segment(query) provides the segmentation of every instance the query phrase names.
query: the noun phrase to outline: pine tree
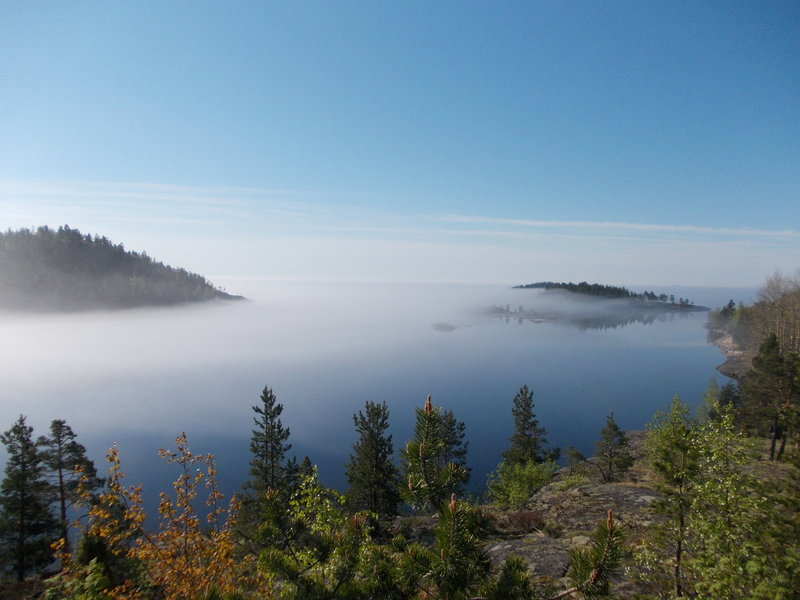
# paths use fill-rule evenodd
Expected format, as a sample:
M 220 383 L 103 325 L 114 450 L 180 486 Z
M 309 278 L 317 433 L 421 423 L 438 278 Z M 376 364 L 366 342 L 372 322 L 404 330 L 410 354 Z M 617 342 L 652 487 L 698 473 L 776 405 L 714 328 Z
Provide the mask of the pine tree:
M 104 483 L 103 479 L 98 478 L 94 464 L 86 455 L 86 448 L 75 440 L 76 436 L 70 427 L 64 420 L 53 420 L 50 426 L 50 436 L 39 437 L 38 444 L 43 450 L 43 459 L 54 485 L 59 515 L 60 536 L 68 545 L 68 523 L 67 512 L 79 499 L 81 487 L 90 492 L 99 489 Z
M 652 503 L 653 509 L 664 517 L 663 521 L 653 527 L 652 542 L 655 558 L 650 561 L 645 570 L 653 581 L 660 578 L 665 586 L 667 581 L 677 597 L 688 591 L 689 584 L 684 569 L 689 543 L 689 518 L 700 466 L 698 448 L 696 442 L 696 422 L 690 415 L 689 407 L 675 395 L 668 411 L 657 411 L 648 428 L 646 446 L 649 462 L 660 481 L 658 487 L 662 495 L 660 499 Z
M 399 563 L 403 578 L 414 582 L 421 592 L 418 597 L 445 600 L 459 600 L 471 598 L 491 573 L 491 561 L 478 534 L 478 529 L 476 509 L 467 503 L 456 499 L 453 493 L 449 502 L 442 503 L 438 511 L 438 522 L 434 534 L 435 538 L 430 548 L 418 543 L 410 545 L 400 559 Z
M 613 413 L 608 416 L 606 426 L 600 431 L 600 438 L 595 447 L 595 455 L 598 460 L 596 464 L 600 471 L 604 481 L 615 481 L 630 468 L 633 463 L 633 458 L 628 447 L 629 442 L 626 433 L 617 426 Z
M 468 473 L 464 467 L 453 462 L 444 462 L 445 448 L 441 429 L 442 423 L 440 407 L 432 407 L 431 398 L 429 394 L 422 409 L 415 409 L 416 419 L 414 437 L 401 452 L 402 471 L 407 481 L 406 485 L 401 485 L 400 491 L 402 498 L 417 510 L 433 508 L 438 510 L 446 504 L 448 496 L 467 480 Z
M 752 369 L 744 378 L 743 391 L 745 400 L 744 409 L 746 424 L 755 428 L 760 434 L 768 434 L 770 438 L 770 460 L 781 459 L 786 445 L 788 429 L 800 394 L 800 377 L 797 377 L 797 369 L 792 355 L 783 356 L 776 334 L 771 334 L 765 338 L 752 362 Z M 776 446 L 780 439 L 780 448 Z
M 591 600 L 609 597 L 609 586 L 610 580 L 619 570 L 621 561 L 624 555 L 622 544 L 622 535 L 619 528 L 615 526 L 612 512 L 610 509 L 605 523 L 600 523 L 592 534 L 592 543 L 590 547 L 582 549 L 575 549 L 570 552 L 568 569 L 566 575 L 575 586 L 554 597 L 561 598 L 579 592 L 585 600 Z
M 546 443 L 546 429 L 540 427 L 534 411 L 533 392 L 524 384 L 513 398 L 512 414 L 514 419 L 514 432 L 510 438 L 511 447 L 503 453 L 504 461 L 510 464 L 524 464 L 532 460 L 536 462 L 542 462 L 546 459 L 544 447 Z
M 45 478 L 46 470 L 41 451 L 32 438 L 33 428 L 27 425 L 25 417 L 21 415 L 14 425 L 0 436 L 0 440 L 5 445 L 8 457 L 5 469 L 5 477 L 0 486 L 0 541 L 4 555 L 9 556 L 9 564 L 3 566 L 4 570 L 12 569 L 18 581 L 23 581 L 27 575 L 47 566 L 52 560 L 51 544 L 58 536 L 58 523 L 51 511 L 50 506 L 53 496 L 52 488 Z
M 349 487 L 346 496 L 348 506 L 352 511 L 367 510 L 373 512 L 382 517 L 395 516 L 400 499 L 398 490 L 399 472 L 392 460 L 393 452 L 392 435 L 387 435 L 389 412 L 386 402 L 379 404 L 367 400 L 364 410 L 352 416 L 359 438 L 353 447 L 354 452 L 351 456 L 346 471 Z
M 466 439 L 465 422 L 456 419 L 452 410 L 448 409 L 441 413 L 441 419 L 440 430 L 443 443 L 443 450 L 441 461 L 444 464 L 451 462 L 465 469 L 466 475 L 462 483 L 457 486 L 451 491 L 460 495 L 469 481 L 471 474 L 471 469 L 468 465 L 467 460 L 467 455 L 469 443 Z
M 257 428 L 252 431 L 250 450 L 252 456 L 249 471 L 251 479 L 244 484 L 245 489 L 251 490 L 261 496 L 269 489 L 288 494 L 296 468 L 286 460 L 286 454 L 291 448 L 291 444 L 287 443 L 291 431 L 282 425 L 280 418 L 283 408 L 270 388 L 265 386 L 260 397 L 262 404 L 251 407 L 257 416 L 253 418 Z

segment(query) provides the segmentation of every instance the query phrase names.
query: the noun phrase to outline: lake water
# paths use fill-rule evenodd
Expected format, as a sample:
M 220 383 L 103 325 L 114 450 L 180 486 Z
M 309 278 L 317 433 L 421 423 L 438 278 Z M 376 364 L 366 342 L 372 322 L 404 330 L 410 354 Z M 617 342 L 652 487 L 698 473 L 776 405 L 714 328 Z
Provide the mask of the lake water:
M 676 394 L 695 405 L 712 377 L 723 356 L 706 342 L 705 313 L 693 313 L 617 328 L 585 330 L 562 324 L 488 318 L 482 309 L 493 305 L 534 306 L 538 292 L 493 286 L 266 282 L 255 280 L 224 281 L 229 291 L 246 295 L 251 301 L 166 309 L 51 316 L 1 316 L 0 426 L 5 431 L 21 413 L 43 435 L 52 419 L 65 418 L 103 472 L 105 449 L 117 442 L 129 482 L 143 482 L 147 499 L 168 488 L 174 474 L 156 457 L 158 447 L 169 447 L 177 434 L 186 430 L 193 451 L 216 454 L 223 488 L 234 492 L 247 477 L 252 411 L 265 384 L 271 386 L 284 408 L 282 422 L 291 429 L 292 453 L 310 456 L 327 485 L 344 486 L 344 467 L 356 437 L 351 416 L 368 400 L 388 403 L 396 451 L 412 436 L 415 408 L 422 405 L 427 394 L 466 424 L 473 491 L 483 487 L 486 473 L 497 466 L 512 430 L 511 400 L 524 383 L 534 390 L 536 413 L 553 446 L 573 445 L 588 454 L 611 411 L 623 429 L 639 429 Z M 750 302 L 754 291 L 675 288 L 654 290 L 692 298 L 698 303 L 719 307 L 730 298 Z

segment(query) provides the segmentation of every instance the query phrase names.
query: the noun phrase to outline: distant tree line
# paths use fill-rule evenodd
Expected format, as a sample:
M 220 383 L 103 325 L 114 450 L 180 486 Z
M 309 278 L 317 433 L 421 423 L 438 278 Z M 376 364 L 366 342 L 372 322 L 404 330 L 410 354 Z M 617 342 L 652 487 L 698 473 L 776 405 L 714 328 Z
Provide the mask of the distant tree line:
M 613 299 L 628 298 L 651 302 L 660 302 L 678 306 L 691 306 L 695 303 L 687 298 L 677 298 L 673 295 L 663 293 L 658 295 L 651 291 L 645 291 L 641 293 L 632 292 L 625 287 L 613 286 L 594 283 L 590 284 L 585 281 L 578 283 L 567 283 L 547 281 L 514 286 L 514 289 L 561 289 L 575 293 Z
M 155 261 L 145 253 L 126 250 L 122 244 L 114 244 L 104 237 L 81 234 L 78 230 L 65 225 L 56 229 L 41 226 L 35 230 L 24 229 L 0 233 L 0 309 L 23 310 L 69 311 L 95 309 L 113 309 L 176 304 L 232 297 L 215 287 L 202 276 Z

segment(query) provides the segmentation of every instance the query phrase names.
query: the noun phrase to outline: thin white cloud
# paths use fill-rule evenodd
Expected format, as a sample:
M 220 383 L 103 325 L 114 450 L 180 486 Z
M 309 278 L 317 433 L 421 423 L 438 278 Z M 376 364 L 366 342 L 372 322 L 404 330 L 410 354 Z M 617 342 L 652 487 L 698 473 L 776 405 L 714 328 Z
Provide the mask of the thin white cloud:
M 563 228 L 605 230 L 628 230 L 648 232 L 680 233 L 722 235 L 767 236 L 800 237 L 800 232 L 793 230 L 769 230 L 745 228 L 718 228 L 705 226 L 614 222 L 572 221 L 553 221 L 518 219 L 463 215 L 448 215 L 439 217 L 430 217 L 434 220 L 457 223 L 499 224 L 513 226 L 531 228 Z
M 477 229 L 453 229 L 411 228 L 368 226 L 322 226 L 315 228 L 320 231 L 325 231 L 347 233 L 368 233 L 392 235 L 415 236 L 426 236 L 449 235 L 462 236 L 520 238 L 524 237 L 524 233 L 520 232 Z
M 4 179 L 0 181 L 0 203 L 4 219 L 40 220 L 43 215 L 59 216 L 64 214 L 89 216 L 93 215 L 106 221 L 123 222 L 141 222 L 143 213 L 149 222 L 183 222 L 188 224 L 209 221 L 252 221 L 267 213 L 300 220 L 325 212 L 325 207 L 297 199 L 308 193 L 300 191 L 261 189 L 238 187 L 206 187 L 134 182 L 130 183 L 71 181 L 40 183 Z

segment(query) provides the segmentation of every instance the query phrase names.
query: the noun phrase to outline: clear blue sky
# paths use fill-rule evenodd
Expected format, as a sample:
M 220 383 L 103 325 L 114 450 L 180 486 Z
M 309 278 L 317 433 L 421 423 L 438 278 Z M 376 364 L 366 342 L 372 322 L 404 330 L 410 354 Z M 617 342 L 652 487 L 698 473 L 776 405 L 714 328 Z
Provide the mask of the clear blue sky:
M 541 279 L 589 280 L 625 284 L 756 285 L 777 268 L 789 273 L 800 266 L 800 2 L 780 2 L 14 2 L 0 1 L 0 228 L 69 224 L 214 278 L 239 275 L 296 278 L 487 281 L 512 284 Z

